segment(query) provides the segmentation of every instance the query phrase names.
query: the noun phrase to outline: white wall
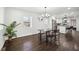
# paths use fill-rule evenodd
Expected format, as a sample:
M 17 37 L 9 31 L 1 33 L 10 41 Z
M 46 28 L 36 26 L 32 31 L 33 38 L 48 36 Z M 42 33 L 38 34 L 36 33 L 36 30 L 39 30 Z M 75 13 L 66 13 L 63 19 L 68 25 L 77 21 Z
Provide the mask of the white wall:
M 15 21 L 17 21 L 17 23 L 21 23 L 21 25 L 20 25 L 16 28 L 17 32 L 17 36 L 20 37 L 28 35 L 37 34 L 39 32 L 38 29 L 43 28 L 44 29 L 48 27 L 46 26 L 45 25 L 44 21 L 42 22 L 38 20 L 38 16 L 40 15 L 33 13 L 27 11 L 14 8 L 6 8 L 6 21 L 7 19 L 6 24 L 12 23 L 10 22 Z M 29 27 L 29 28 L 24 25 L 22 17 L 26 17 L 24 16 L 31 16 L 32 18 L 32 27 Z M 47 25 L 48 25 L 48 24 L 47 23 Z
M 0 26 L 0 51 L 3 46 L 5 41 L 3 37 L 4 30 L 2 26 Z M 4 23 L 4 8 L 1 8 L 0 6 L 0 23 Z

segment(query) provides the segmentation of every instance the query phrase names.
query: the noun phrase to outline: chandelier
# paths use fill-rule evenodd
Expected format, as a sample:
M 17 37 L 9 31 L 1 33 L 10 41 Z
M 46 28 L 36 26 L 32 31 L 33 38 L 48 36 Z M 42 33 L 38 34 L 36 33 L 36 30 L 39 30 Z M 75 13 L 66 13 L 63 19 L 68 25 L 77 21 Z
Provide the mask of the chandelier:
M 47 13 L 47 9 L 46 11 L 47 7 L 44 7 L 45 11 L 44 9 L 44 14 L 43 14 L 39 17 L 41 21 L 45 19 L 47 19 L 51 16 Z

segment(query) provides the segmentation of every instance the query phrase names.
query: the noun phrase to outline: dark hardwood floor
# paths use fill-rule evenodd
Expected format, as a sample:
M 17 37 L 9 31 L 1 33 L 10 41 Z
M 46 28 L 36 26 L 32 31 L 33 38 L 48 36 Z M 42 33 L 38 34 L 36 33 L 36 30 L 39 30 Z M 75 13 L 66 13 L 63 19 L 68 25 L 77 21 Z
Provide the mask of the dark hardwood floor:
M 60 45 L 59 46 L 55 43 L 54 42 L 50 43 L 50 41 L 46 46 L 46 43 L 44 42 L 40 44 L 38 37 L 38 35 L 34 35 L 28 36 L 23 37 L 11 40 L 10 44 L 9 42 L 9 47 L 8 45 L 6 51 L 79 51 L 79 32 L 74 31 L 72 32 L 73 33 L 69 32 L 65 34 L 60 34 Z

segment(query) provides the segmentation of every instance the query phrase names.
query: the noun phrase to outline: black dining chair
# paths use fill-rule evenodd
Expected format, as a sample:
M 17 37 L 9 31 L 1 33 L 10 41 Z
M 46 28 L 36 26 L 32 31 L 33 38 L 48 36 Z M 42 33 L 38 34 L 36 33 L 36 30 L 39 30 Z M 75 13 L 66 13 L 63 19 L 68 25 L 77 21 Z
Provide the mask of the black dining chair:
M 46 42 L 47 44 L 50 40 L 52 42 L 53 37 L 52 32 L 53 31 L 46 31 Z
M 40 31 L 38 35 L 38 36 L 40 43 L 41 45 L 43 41 L 44 42 L 46 39 L 46 32 L 45 34 L 44 30 L 38 30 Z

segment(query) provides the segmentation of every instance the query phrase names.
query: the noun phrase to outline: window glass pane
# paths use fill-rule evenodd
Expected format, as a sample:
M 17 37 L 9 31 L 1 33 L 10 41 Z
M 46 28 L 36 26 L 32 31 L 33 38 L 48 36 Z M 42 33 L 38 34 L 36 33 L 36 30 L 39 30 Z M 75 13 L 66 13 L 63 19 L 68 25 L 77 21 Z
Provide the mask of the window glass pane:
M 0 16 L 0 24 L 3 24 L 3 20 Z M 2 27 L 4 26 L 0 25 L 0 30 L 4 28 Z
M 4 8 L 2 7 L 0 7 L 0 24 L 4 24 L 3 23 L 4 17 Z M 3 28 L 3 27 L 4 26 L 0 25 L 0 30 L 4 29 Z

